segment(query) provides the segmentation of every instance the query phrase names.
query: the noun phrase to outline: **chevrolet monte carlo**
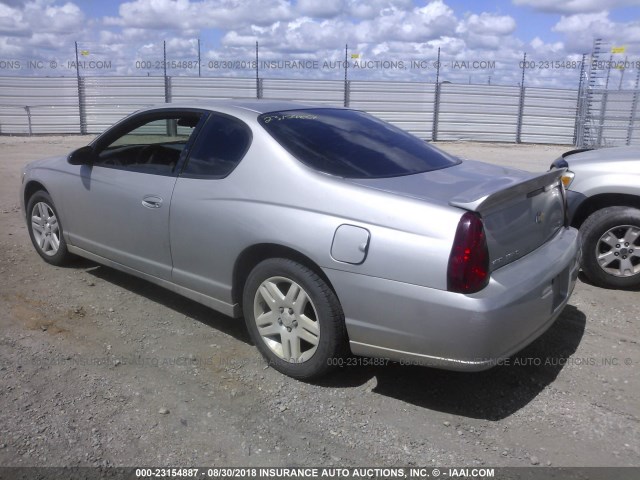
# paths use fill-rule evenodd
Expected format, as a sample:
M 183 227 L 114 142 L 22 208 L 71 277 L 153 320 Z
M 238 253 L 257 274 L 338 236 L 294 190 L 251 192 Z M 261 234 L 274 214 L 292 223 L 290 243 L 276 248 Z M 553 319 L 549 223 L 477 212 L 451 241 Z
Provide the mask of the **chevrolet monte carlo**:
M 358 110 L 255 100 L 163 105 L 135 112 L 68 156 L 33 162 L 24 167 L 20 200 L 35 249 L 45 261 L 58 266 L 75 254 L 151 281 L 232 317 L 243 317 L 255 346 L 276 370 L 305 380 L 322 375 L 346 355 L 352 354 L 457 370 L 482 370 L 513 354 L 541 335 L 560 314 L 575 286 L 581 244 L 576 230 L 568 226 L 561 169 L 536 174 L 458 159 L 389 124 Z

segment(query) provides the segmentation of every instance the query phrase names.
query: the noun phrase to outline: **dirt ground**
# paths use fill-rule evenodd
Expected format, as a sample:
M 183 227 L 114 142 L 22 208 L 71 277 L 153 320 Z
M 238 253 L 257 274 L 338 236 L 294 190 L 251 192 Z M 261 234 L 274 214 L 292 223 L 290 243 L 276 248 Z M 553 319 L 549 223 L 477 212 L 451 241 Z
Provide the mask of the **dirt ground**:
M 230 319 L 161 288 L 91 262 L 79 260 L 69 268 L 55 268 L 44 263 L 32 248 L 18 204 L 20 166 L 28 161 L 68 151 L 89 141 L 90 137 L 0 137 L 0 466 L 81 466 L 102 465 L 133 466 L 477 466 L 640 466 L 640 292 L 597 289 L 580 279 L 573 297 L 554 327 L 506 364 L 482 373 L 467 374 L 396 365 L 345 367 L 320 382 L 309 384 L 287 378 L 268 367 L 250 343 L 242 322 Z M 567 147 L 460 143 L 444 144 L 440 147 L 461 156 L 542 171 Z

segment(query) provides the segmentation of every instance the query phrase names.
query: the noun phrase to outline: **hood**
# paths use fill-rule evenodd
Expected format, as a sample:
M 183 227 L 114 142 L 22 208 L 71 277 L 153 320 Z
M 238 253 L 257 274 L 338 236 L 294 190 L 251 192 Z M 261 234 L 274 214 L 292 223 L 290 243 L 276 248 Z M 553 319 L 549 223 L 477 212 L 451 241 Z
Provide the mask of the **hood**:
M 67 159 L 68 155 L 63 155 L 61 156 L 50 157 L 43 159 L 35 160 L 27 163 L 24 168 L 24 171 L 28 171 L 35 168 L 52 168 L 56 169 L 65 164 L 67 164 Z
M 640 147 L 634 146 L 625 146 L 621 147 L 615 147 L 581 151 L 575 153 L 567 152 L 561 156 L 569 165 L 570 169 L 574 165 L 584 165 L 596 163 L 609 162 L 613 161 L 618 162 L 640 162 Z

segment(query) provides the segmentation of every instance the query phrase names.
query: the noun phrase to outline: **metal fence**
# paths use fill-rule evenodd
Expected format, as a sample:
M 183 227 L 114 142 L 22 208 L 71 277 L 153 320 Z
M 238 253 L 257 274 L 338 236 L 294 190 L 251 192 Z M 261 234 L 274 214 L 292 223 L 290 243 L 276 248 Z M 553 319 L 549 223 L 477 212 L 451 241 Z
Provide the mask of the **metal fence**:
M 578 95 L 577 90 L 532 88 L 526 87 L 524 97 L 522 126 L 520 138 L 523 143 L 538 143 L 561 144 L 567 143 L 574 144 Z
M 388 82 L 358 81 L 348 81 L 347 103 L 350 107 L 366 111 L 382 119 L 390 122 L 424 139 L 432 139 L 433 133 L 433 116 L 435 101 L 435 84 L 423 83 Z
M 588 109 L 584 117 L 584 124 L 582 137 L 578 138 L 580 146 L 600 146 L 633 145 L 640 144 L 640 115 L 638 111 L 638 99 L 640 91 L 594 90 L 589 97 Z
M 79 98 L 76 78 L 0 77 L 0 134 L 13 134 L 80 133 Z
M 163 77 L 82 77 L 80 81 L 80 105 L 85 106 L 82 110 L 83 118 L 81 118 L 81 133 L 99 133 L 126 115 L 145 106 L 165 102 L 165 83 Z
M 587 99 L 579 90 L 468 84 L 348 80 L 327 80 L 188 77 L 114 77 L 102 76 L 76 78 L 0 77 L 0 134 L 58 134 L 99 133 L 119 119 L 141 107 L 158 103 L 229 98 L 256 98 L 290 100 L 355 108 L 367 111 L 426 140 L 464 140 L 527 143 L 578 144 L 587 137 L 599 145 L 640 145 L 640 114 L 638 107 L 640 92 L 636 90 L 592 90 Z
M 638 103 L 640 92 L 640 67 L 636 72 L 633 90 L 621 90 L 622 80 L 627 67 L 626 62 L 622 65 L 614 60 L 614 53 L 619 49 L 597 37 L 594 41 L 589 63 L 585 63 L 586 53 L 583 58 L 578 94 L 575 143 L 579 147 L 594 147 L 622 145 L 635 145 L 639 143 L 639 131 L 636 126 L 639 120 Z M 620 70 L 618 90 L 611 90 L 612 70 Z

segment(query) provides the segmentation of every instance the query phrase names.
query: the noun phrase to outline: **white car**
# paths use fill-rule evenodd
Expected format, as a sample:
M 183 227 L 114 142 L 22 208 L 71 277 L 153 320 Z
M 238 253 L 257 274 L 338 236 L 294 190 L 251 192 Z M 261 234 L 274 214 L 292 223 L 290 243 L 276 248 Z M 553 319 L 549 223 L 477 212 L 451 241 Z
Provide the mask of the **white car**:
M 595 150 L 574 150 L 567 152 L 553 162 L 550 169 L 561 168 L 567 169 L 562 178 L 567 192 L 568 207 L 571 225 L 582 230 L 582 269 L 586 276 L 596 285 L 610 288 L 630 288 L 640 286 L 640 147 L 618 147 Z

